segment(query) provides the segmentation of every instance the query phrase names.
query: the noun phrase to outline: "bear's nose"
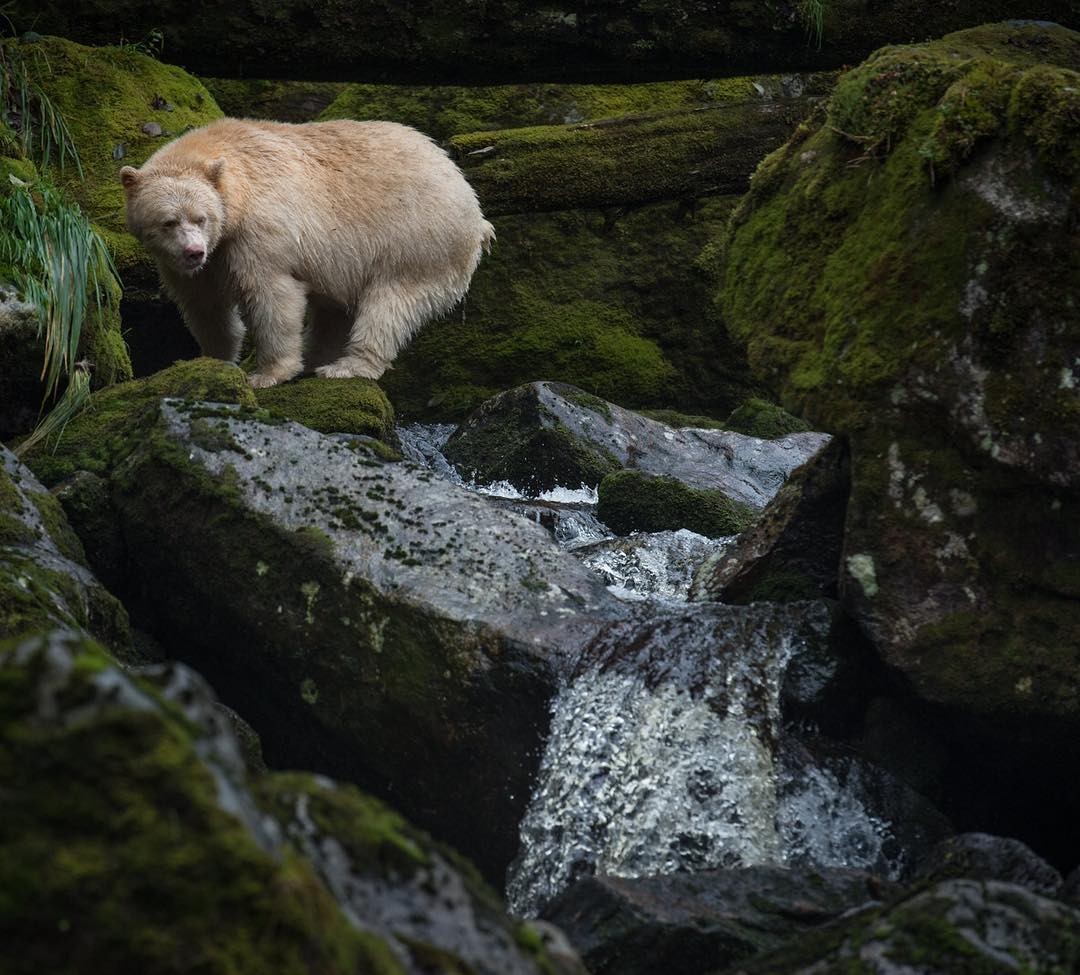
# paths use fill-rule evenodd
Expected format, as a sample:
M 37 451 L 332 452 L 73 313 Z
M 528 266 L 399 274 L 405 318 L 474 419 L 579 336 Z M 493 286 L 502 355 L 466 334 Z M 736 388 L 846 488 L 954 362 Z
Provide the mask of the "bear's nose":
M 184 248 L 184 257 L 190 259 L 201 259 L 205 254 L 205 248 L 200 245 L 189 245 Z

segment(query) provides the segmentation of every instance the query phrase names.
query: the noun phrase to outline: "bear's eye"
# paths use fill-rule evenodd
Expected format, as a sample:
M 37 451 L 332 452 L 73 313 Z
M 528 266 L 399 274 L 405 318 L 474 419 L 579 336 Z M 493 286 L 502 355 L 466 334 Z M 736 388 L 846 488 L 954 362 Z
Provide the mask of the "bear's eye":
M 201 227 L 206 223 L 206 216 L 199 216 L 193 219 L 194 225 Z
M 166 229 L 170 229 L 175 228 L 178 224 L 178 220 L 174 219 L 171 219 L 163 221 L 162 226 Z

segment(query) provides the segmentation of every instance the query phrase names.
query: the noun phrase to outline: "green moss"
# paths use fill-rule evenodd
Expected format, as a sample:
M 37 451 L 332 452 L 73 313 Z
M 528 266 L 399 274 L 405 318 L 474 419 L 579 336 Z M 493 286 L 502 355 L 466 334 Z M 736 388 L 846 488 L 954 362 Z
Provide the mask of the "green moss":
M 50 692 L 71 720 L 62 721 L 44 713 L 36 719 L 38 674 L 45 675 L 44 640 L 21 643 L 21 663 L 15 664 L 13 642 L 0 649 L 0 770 L 6 784 L 5 813 L 0 829 L 0 923 L 11 973 L 185 970 L 234 975 L 269 971 L 292 973 L 401 972 L 385 944 L 351 927 L 306 863 L 288 852 L 279 859 L 261 849 L 245 826 L 220 806 L 218 785 L 192 742 L 193 727 L 164 704 L 151 686 L 117 675 L 116 680 L 139 689 L 107 705 L 94 679 L 116 667 L 92 644 L 63 640 L 76 665 L 65 674 L 51 673 Z M 136 694 L 145 702 L 137 707 L 124 704 Z M 38 656 L 25 656 L 36 644 Z
M 1065 68 L 1034 65 L 1024 44 L 1007 45 L 1007 36 L 1050 38 L 1076 61 L 1077 36 L 1059 28 L 997 29 L 998 44 L 988 44 L 989 31 L 963 32 L 930 45 L 886 49 L 843 77 L 829 107 L 829 125 L 768 159 L 734 220 L 726 251 L 721 307 L 732 333 L 745 343 L 752 366 L 761 378 L 780 384 L 784 404 L 818 424 L 848 429 L 873 415 L 854 401 L 887 393 L 898 378 L 915 368 L 934 370 L 944 342 L 954 342 L 970 325 L 958 311 L 980 274 L 996 276 L 994 325 L 999 331 L 1029 320 L 1032 301 L 1045 310 L 1051 293 L 1066 317 L 1069 291 L 1048 283 L 1046 292 L 1031 287 L 1053 267 L 1071 266 L 1067 257 L 1047 254 L 1048 242 L 1024 242 L 1033 260 L 1021 269 L 1015 248 L 1006 257 L 1006 242 L 996 236 L 997 211 L 987 200 L 951 186 L 976 160 L 975 148 L 993 142 L 1003 153 L 1021 154 L 1016 135 L 1028 132 L 1047 172 L 1072 173 L 1076 126 L 1073 92 L 1080 78 Z M 1053 190 L 1033 172 L 1030 191 L 1033 206 L 1049 205 Z M 972 254 L 985 253 L 985 268 Z
M 721 492 L 691 488 L 676 479 L 668 477 L 653 477 L 634 470 L 623 470 L 609 475 L 600 483 L 597 517 L 617 533 L 626 534 L 632 531 L 652 532 L 685 528 L 709 537 L 721 537 L 736 534 L 752 523 L 754 513 L 748 506 L 732 500 Z
M 123 165 L 140 165 L 169 138 L 222 116 L 220 110 L 202 84 L 181 69 L 122 47 L 91 48 L 57 37 L 44 37 L 32 43 L 4 40 L 5 52 L 22 60 L 30 74 L 68 124 L 81 159 L 83 178 L 70 166 L 53 176 L 97 225 L 107 231 L 117 265 L 122 274 L 132 259 L 146 260 L 125 230 L 124 195 L 117 175 Z M 152 121 L 160 125 L 164 135 L 155 137 L 144 133 L 141 126 Z
M 792 433 L 808 431 L 810 428 L 806 423 L 774 404 L 762 399 L 754 397 L 747 400 L 734 410 L 726 422 L 726 428 L 745 435 L 766 439 L 778 439 Z
M 455 432 L 444 448 L 445 455 L 464 475 L 480 483 L 507 481 L 524 490 L 537 494 L 558 486 L 596 485 L 608 474 L 620 468 L 618 460 L 608 452 L 573 432 L 541 402 L 536 386 L 530 384 L 510 390 L 486 403 Z M 603 400 L 585 395 L 583 403 L 610 424 L 611 416 Z M 553 391 L 577 403 L 582 397 L 581 392 L 557 383 Z
M 391 435 L 394 423 L 393 409 L 383 392 L 374 381 L 361 379 L 332 379 L 308 378 L 256 391 L 258 403 L 274 416 L 295 421 L 323 433 L 347 433 L 364 435 L 383 440 Z
M 164 396 L 186 399 L 240 404 L 251 408 L 257 407 L 257 402 L 243 372 L 236 366 L 213 359 L 202 358 L 178 363 L 146 378 L 123 383 L 99 391 L 93 395 L 90 406 L 67 425 L 57 445 L 32 449 L 24 459 L 37 476 L 48 485 L 55 484 L 78 469 L 98 473 L 105 472 L 135 445 L 131 438 L 133 426 L 146 408 Z
M 745 360 L 732 346 L 721 323 L 712 314 L 707 281 L 693 263 L 702 244 L 725 226 L 733 201 L 727 198 L 704 201 L 694 210 L 663 204 L 617 214 L 579 211 L 497 218 L 498 242 L 480 264 L 463 308 L 423 329 L 380 381 L 404 420 L 460 418 L 498 392 L 530 381 L 555 380 L 573 385 L 592 395 L 629 407 L 674 407 L 723 415 L 757 389 L 748 381 Z
M 725 423 L 710 417 L 680 413 L 676 410 L 662 409 L 645 409 L 636 411 L 640 414 L 672 427 L 679 428 L 727 429 Z

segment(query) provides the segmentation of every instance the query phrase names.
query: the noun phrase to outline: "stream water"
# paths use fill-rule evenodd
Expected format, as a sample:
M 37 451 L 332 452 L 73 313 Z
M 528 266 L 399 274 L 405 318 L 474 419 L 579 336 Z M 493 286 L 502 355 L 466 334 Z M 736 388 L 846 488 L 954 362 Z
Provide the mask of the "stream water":
M 504 483 L 468 486 L 545 524 L 559 542 L 602 576 L 614 596 L 637 603 L 647 624 L 633 632 L 633 659 L 626 659 L 616 631 L 554 696 L 548 740 L 521 829 L 521 850 L 508 875 L 507 900 L 512 913 L 531 917 L 578 876 L 600 872 L 624 877 L 760 864 L 856 867 L 896 877 L 908 866 L 878 789 L 857 763 L 820 762 L 787 737 L 779 703 L 787 663 L 813 641 L 827 639 L 828 617 L 821 603 L 730 605 L 686 603 L 695 568 L 732 539 L 708 539 L 684 530 L 618 538 L 594 517 L 595 490 L 559 488 L 531 499 Z M 440 452 L 452 426 L 411 426 L 399 431 L 406 457 L 459 484 L 465 483 Z

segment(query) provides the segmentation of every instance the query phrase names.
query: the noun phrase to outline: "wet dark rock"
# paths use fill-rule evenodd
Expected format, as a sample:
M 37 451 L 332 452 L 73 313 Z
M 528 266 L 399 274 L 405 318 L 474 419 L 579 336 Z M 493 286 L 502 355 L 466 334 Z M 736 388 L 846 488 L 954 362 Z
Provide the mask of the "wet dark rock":
M 928 885 L 955 878 L 984 881 L 989 880 L 1003 881 L 1021 886 L 1034 893 L 1053 898 L 1061 896 L 1064 881 L 1060 873 L 1023 843 L 1014 839 L 981 833 L 964 833 L 945 840 L 931 851 L 913 878 L 913 883 Z
M 843 442 L 837 439 L 792 473 L 762 513 L 732 546 L 712 557 L 700 569 L 693 588 L 693 598 L 745 604 L 759 600 L 784 601 L 837 596 L 845 515 L 850 488 L 848 460 Z
M 579 881 L 544 909 L 543 917 L 559 925 L 578 949 L 593 975 L 651 975 L 664 971 L 695 975 L 780 947 L 783 942 L 855 908 L 886 900 L 899 888 L 868 873 L 840 869 L 818 870 L 760 866 L 733 870 L 715 870 L 636 878 L 598 876 Z
M 463 472 L 481 482 L 506 480 L 525 491 L 540 492 L 555 486 L 597 485 L 603 477 L 621 468 L 632 468 L 647 474 L 673 477 L 694 489 L 721 491 L 734 501 L 761 510 L 794 469 L 823 448 L 830 438 L 821 433 L 795 433 L 778 441 L 766 441 L 723 430 L 670 427 L 564 384 L 541 382 L 518 387 L 491 399 L 466 420 L 446 444 L 445 455 Z
M 265 423 L 230 407 L 165 401 L 131 438 L 133 450 L 113 476 L 112 489 L 133 570 L 132 600 L 173 654 L 200 667 L 260 735 L 269 764 L 326 771 L 368 785 L 478 860 L 490 876 L 497 877 L 517 846 L 516 827 L 548 718 L 547 703 L 559 674 L 602 626 L 629 613 L 573 556 L 560 552 L 544 529 L 411 465 L 385 462 L 363 446 L 330 438 L 293 423 Z
M 78 470 L 55 487 L 54 494 L 62 506 L 69 522 L 83 544 L 89 566 L 109 589 L 119 591 L 125 584 L 127 568 L 124 543 L 121 530 L 109 497 L 109 486 L 106 478 L 87 470 Z
M 730 975 L 840 975 L 853 971 L 918 972 L 922 975 L 976 975 L 983 972 L 1069 972 L 1080 966 L 1080 911 L 1014 884 L 1002 882 L 950 879 L 884 907 L 866 909 L 792 941 L 786 947 L 723 970 Z

